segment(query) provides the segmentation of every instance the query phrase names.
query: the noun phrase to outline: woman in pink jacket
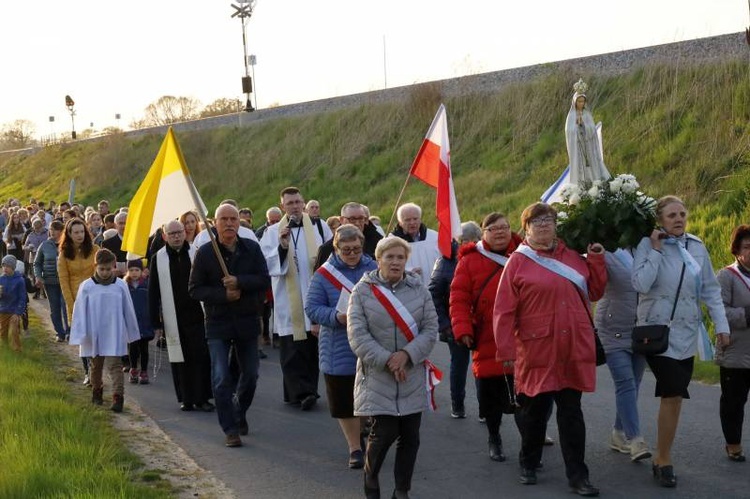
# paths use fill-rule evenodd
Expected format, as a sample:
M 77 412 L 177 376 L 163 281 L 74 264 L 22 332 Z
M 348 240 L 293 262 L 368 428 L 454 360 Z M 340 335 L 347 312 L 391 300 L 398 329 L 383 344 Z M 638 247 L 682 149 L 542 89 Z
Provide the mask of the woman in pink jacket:
M 493 319 L 498 361 L 515 363 L 515 388 L 520 409 L 522 444 L 520 459 L 522 484 L 531 485 L 537 483 L 536 470 L 541 460 L 548 414 L 554 401 L 557 407 L 557 420 L 567 479 L 573 491 L 582 496 L 596 496 L 600 491 L 590 483 L 585 458 L 585 425 L 581 408 L 581 392 L 594 392 L 596 363 L 595 340 L 588 300 L 596 301 L 603 295 L 607 278 L 603 247 L 599 244 L 591 244 L 588 249 L 588 258 L 584 258 L 556 238 L 556 211 L 546 203 L 536 203 L 523 210 L 521 222 L 527 238 L 510 257 L 501 278 L 496 297 Z

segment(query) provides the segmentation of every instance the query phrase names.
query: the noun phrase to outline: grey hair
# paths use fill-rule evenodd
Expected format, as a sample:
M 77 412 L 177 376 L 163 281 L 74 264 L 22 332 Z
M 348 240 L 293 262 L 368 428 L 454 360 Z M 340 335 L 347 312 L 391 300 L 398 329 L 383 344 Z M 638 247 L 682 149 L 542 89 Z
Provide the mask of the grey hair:
M 349 202 L 345 204 L 342 207 L 340 212 L 341 216 L 345 216 L 344 214 L 346 210 L 353 209 L 360 209 L 360 208 L 364 209 L 364 206 L 359 203 L 355 202 Z
M 230 207 L 233 211 L 235 213 L 239 216 L 239 211 L 236 206 L 233 205 L 228 203 L 223 203 L 225 204 L 220 204 L 216 209 L 214 216 L 216 218 L 218 218 L 218 214 L 221 209 L 226 207 Z
M 116 223 L 120 221 L 126 221 L 128 213 L 124 211 L 120 211 L 115 217 L 115 221 Z
M 359 240 L 362 245 L 364 245 L 364 237 L 363 233 L 359 229 L 359 228 L 352 224 L 343 224 L 336 229 L 333 243 L 335 248 L 339 248 L 339 243 L 343 241 L 350 241 Z
M 415 210 L 418 212 L 418 216 L 421 218 L 422 214 L 422 210 L 420 206 L 414 203 L 406 203 L 402 205 L 397 209 L 397 218 L 399 222 L 403 222 L 403 213 L 406 211 Z
M 461 231 L 460 242 L 475 242 L 481 240 L 482 231 L 481 227 L 474 221 L 468 221 L 461 224 Z
M 272 214 L 282 215 L 282 210 L 278 207 L 274 206 L 266 210 L 266 218 L 267 218 Z

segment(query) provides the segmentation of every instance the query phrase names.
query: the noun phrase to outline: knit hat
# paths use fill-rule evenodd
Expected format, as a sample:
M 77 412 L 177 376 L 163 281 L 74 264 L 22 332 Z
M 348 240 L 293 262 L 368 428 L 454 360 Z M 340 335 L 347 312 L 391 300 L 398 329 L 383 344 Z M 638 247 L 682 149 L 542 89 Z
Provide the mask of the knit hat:
M 8 266 L 14 269 L 15 270 L 17 263 L 17 258 L 14 256 L 9 254 L 2 258 L 1 266 Z
M 134 260 L 129 260 L 127 263 L 127 267 L 128 269 L 133 268 L 143 269 L 143 264 L 141 259 L 136 259 Z

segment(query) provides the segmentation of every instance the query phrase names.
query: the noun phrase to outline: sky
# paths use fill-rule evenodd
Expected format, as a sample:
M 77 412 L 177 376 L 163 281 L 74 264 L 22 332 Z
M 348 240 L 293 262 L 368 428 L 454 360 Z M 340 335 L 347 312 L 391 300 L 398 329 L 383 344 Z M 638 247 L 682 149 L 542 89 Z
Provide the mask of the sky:
M 384 0 L 369 4 L 356 0 L 258 0 L 247 24 L 248 53 L 256 55 L 253 101 L 261 108 L 560 60 L 742 31 L 750 24 L 747 0 L 609 0 L 574 2 L 555 0 L 496 1 L 486 0 Z M 132 120 L 143 118 L 145 108 L 163 95 L 194 97 L 205 106 L 220 97 L 244 99 L 240 80 L 244 74 L 241 20 L 230 17 L 234 11 L 229 0 L 185 0 L 171 3 L 161 0 L 96 1 L 2 0 L 0 7 L 0 96 L 0 127 L 21 118 L 35 123 L 37 137 L 70 132 L 71 120 L 63 99 L 67 93 L 76 101 L 76 130 L 117 126 L 127 129 Z

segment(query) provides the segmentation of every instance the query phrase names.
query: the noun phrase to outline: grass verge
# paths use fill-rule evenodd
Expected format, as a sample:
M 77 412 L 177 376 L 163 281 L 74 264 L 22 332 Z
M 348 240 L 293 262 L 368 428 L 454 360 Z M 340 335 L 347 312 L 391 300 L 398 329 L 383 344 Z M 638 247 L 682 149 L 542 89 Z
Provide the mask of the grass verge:
M 0 497 L 55 498 L 59 497 L 94 498 L 104 497 L 115 498 L 135 497 L 144 498 L 170 498 L 170 486 L 167 482 L 143 473 L 142 466 L 136 456 L 129 452 L 109 422 L 113 416 L 106 404 L 103 409 L 90 406 L 88 390 L 71 390 L 69 384 L 60 381 L 65 378 L 62 368 L 68 362 L 49 347 L 47 333 L 36 318 L 32 316 L 28 336 L 23 338 L 23 353 L 17 355 L 5 345 L 0 345 L 0 471 Z
M 693 379 L 708 384 L 719 384 L 720 379 L 719 376 L 719 367 L 712 361 L 701 361 L 696 357 L 694 366 Z

